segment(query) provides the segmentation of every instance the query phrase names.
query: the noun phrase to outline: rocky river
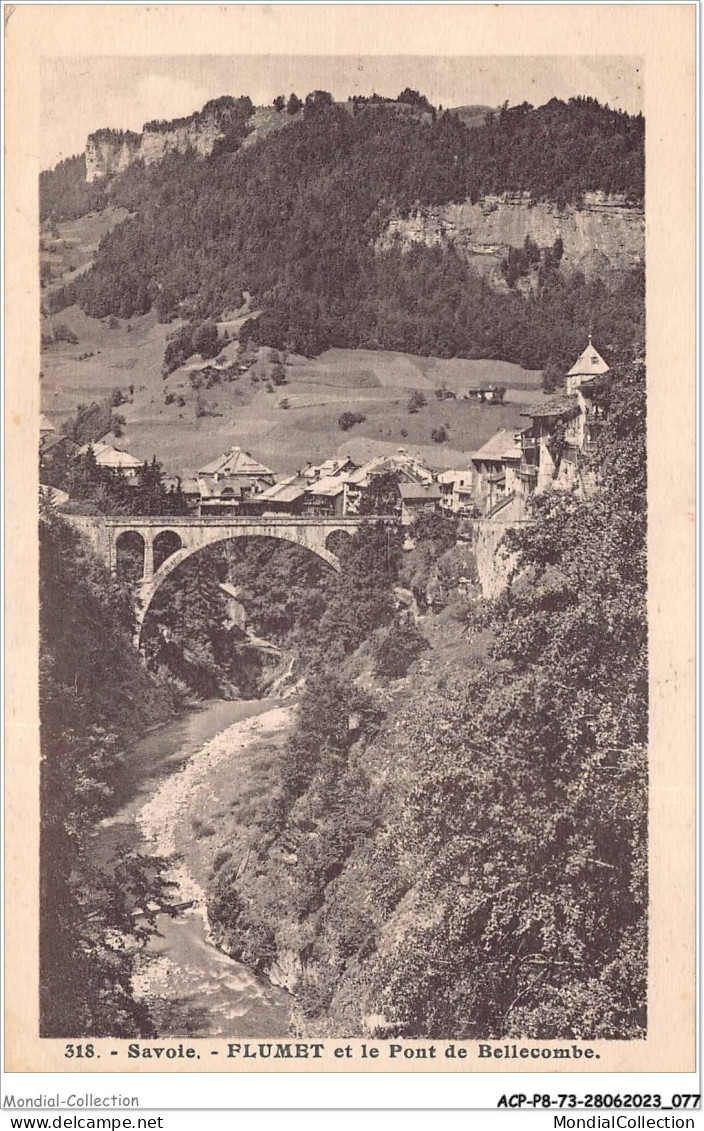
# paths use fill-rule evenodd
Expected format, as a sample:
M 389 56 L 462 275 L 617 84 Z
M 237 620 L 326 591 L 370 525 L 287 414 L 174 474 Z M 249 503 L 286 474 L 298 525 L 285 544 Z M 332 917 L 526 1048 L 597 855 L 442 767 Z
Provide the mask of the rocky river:
M 212 945 L 205 903 L 203 852 L 193 832 L 199 797 L 211 798 L 219 780 L 226 780 L 230 789 L 237 789 L 238 758 L 242 760 L 253 744 L 281 737 L 291 724 L 292 709 L 271 700 L 214 701 L 147 734 L 128 754 L 132 791 L 117 813 L 100 823 L 93 843 L 97 862 L 106 862 L 119 845 L 156 855 L 180 857 L 170 868 L 168 878 L 175 882 L 173 904 L 190 904 L 175 917 L 158 915 L 159 934 L 153 939 L 134 987 L 135 995 L 147 1000 L 161 1036 L 280 1037 L 288 1033 L 291 997 L 283 990 L 259 978 Z

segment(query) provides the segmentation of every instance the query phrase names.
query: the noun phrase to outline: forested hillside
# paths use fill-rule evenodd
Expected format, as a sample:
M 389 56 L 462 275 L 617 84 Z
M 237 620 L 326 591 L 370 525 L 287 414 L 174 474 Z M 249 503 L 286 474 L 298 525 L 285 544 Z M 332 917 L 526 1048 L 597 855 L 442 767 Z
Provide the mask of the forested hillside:
M 45 508 L 40 521 L 40 712 L 42 755 L 41 788 L 41 894 L 40 975 L 41 1023 L 43 1037 L 148 1034 L 152 1031 L 148 1010 L 133 999 L 131 981 L 135 960 L 154 929 L 154 916 L 147 912 L 137 923 L 133 911 L 153 900 L 159 902 L 165 890 L 161 862 L 129 852 L 99 867 L 93 858 L 91 837 L 95 823 L 113 811 L 126 785 L 123 751 L 145 728 L 172 715 L 176 701 L 170 680 L 148 675 L 131 645 L 132 611 L 130 599 L 75 533 L 51 508 Z
M 547 328 L 559 354 L 594 320 L 634 322 L 642 299 L 639 281 L 626 278 L 617 297 L 561 275 L 558 262 L 542 273 L 539 295 L 498 294 L 478 279 L 449 252 L 419 250 L 417 258 L 375 253 L 374 244 L 392 214 L 506 191 L 531 193 L 532 199 L 574 203 L 586 191 L 618 192 L 635 201 L 643 200 L 644 119 L 607 109 L 592 99 L 553 100 L 537 110 L 525 104 L 487 117 L 485 125 L 470 130 L 453 113 L 413 116 L 385 106 L 353 104 L 352 110 L 318 99 L 307 105 L 302 119 L 241 152 L 215 152 L 204 160 L 191 152 L 169 155 L 156 165 L 133 164 L 107 186 L 110 200 L 135 214 L 103 239 L 93 269 L 52 296 L 55 307 L 77 302 L 95 318 L 113 314 L 128 317 L 155 302 L 160 319 L 217 317 L 240 306 L 243 290 L 250 291 L 265 314 L 245 330 L 251 338 L 313 355 L 331 345 L 395 348 L 444 356 L 495 356 L 535 366 L 545 365 L 550 351 Z M 49 174 L 42 185 L 44 202 L 57 197 Z M 614 345 L 623 346 L 624 324 L 613 326 Z M 508 341 L 506 327 L 517 327 Z
M 511 536 L 520 572 L 505 596 L 490 606 L 454 595 L 435 630 L 432 617 L 417 629 L 396 620 L 391 589 L 409 570 L 382 529 L 358 535 L 320 623 L 321 652 L 309 675 L 297 730 L 283 761 L 279 790 L 245 832 L 242 843 L 256 846 L 245 872 L 239 867 L 241 831 L 233 831 L 232 861 L 218 870 L 209 911 L 226 948 L 259 971 L 284 970 L 297 995 L 298 1025 L 308 1034 L 478 1038 L 637 1038 L 645 1036 L 647 947 L 647 695 L 645 375 L 640 363 L 615 373 L 609 419 L 594 463 L 601 490 L 587 499 L 552 491 L 535 499 L 529 522 Z M 432 523 L 414 551 L 419 574 L 443 566 L 448 542 L 433 543 Z M 459 632 L 464 652 L 451 651 Z M 399 679 L 411 664 L 412 681 Z M 390 670 L 389 657 L 405 659 Z
M 92 211 L 105 207 L 107 200 L 106 185 L 100 182 L 86 183 L 86 157 L 82 154 L 67 158 L 56 165 L 53 169 L 40 172 L 39 179 L 40 219 L 56 221 L 75 219 Z

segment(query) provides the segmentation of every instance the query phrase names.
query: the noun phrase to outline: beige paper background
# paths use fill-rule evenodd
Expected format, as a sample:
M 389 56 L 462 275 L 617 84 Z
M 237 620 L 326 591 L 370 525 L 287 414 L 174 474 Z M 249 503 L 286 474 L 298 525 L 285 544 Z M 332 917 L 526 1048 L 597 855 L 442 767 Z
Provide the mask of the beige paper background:
M 6 377 L 5 494 L 6 516 L 6 817 L 5 1071 L 345 1071 L 693 1071 L 695 1064 L 695 16 L 695 5 L 326 5 L 145 6 L 89 5 L 6 7 Z M 211 1060 L 209 1052 L 224 1042 L 193 1040 L 203 1059 L 162 1062 L 125 1060 L 125 1041 L 94 1041 L 101 1060 L 65 1060 L 63 1041 L 38 1039 L 38 942 L 37 497 L 39 331 L 38 242 L 39 63 L 42 56 L 208 54 L 227 54 L 589 55 L 638 55 L 644 58 L 647 174 L 646 219 L 649 456 L 649 594 L 651 693 L 649 1036 L 642 1042 L 592 1042 L 599 1060 L 477 1060 L 475 1043 L 467 1042 L 468 1060 L 445 1061 L 439 1041 L 437 1061 L 341 1060 L 332 1056 L 335 1045 L 361 1042 L 327 1041 L 323 1061 Z M 542 1047 L 573 1042 L 523 1042 Z

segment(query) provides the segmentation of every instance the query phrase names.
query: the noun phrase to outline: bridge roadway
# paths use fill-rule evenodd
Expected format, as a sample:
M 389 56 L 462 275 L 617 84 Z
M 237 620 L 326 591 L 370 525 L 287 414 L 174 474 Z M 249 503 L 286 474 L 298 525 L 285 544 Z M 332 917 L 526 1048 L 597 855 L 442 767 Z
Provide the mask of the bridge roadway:
M 382 521 L 395 524 L 397 520 L 387 516 L 291 516 L 283 515 L 202 517 L 198 516 L 87 516 L 66 514 L 65 518 L 88 538 L 95 551 L 113 573 L 117 572 L 120 543 L 128 535 L 140 535 L 143 548 L 143 563 L 142 576 L 136 588 L 136 640 L 137 646 L 145 615 L 155 594 L 168 575 L 184 561 L 207 546 L 237 538 L 274 538 L 295 544 L 315 554 L 332 568 L 339 571 L 339 560 L 328 544 L 331 535 L 339 531 L 350 535 L 367 523 Z M 155 569 L 155 549 L 161 561 Z

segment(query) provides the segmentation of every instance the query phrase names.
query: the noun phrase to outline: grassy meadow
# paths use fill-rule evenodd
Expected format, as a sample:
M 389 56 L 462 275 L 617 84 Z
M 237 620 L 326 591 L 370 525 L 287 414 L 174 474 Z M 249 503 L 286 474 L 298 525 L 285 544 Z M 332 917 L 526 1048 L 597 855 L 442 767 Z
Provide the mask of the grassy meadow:
M 434 358 L 389 351 L 331 349 L 314 359 L 291 354 L 285 366 L 287 385 L 272 388 L 268 350 L 262 347 L 250 372 L 205 388 L 197 374 L 207 364 L 197 356 L 163 379 L 162 362 L 166 340 L 180 323 L 158 324 L 154 312 L 129 319 L 93 319 L 74 306 L 41 321 L 45 341 L 42 357 L 41 390 L 42 409 L 56 425 L 75 411 L 77 405 L 105 397 L 118 387 L 129 400 L 118 409 L 127 422 L 118 443 L 143 460 L 156 455 L 168 473 L 188 475 L 232 445 L 243 446 L 283 476 L 331 455 L 349 453 L 357 462 L 404 447 L 418 453 L 437 469 L 465 465 L 469 453 L 482 445 L 496 429 L 518 427 L 525 405 L 540 396 L 540 374 L 503 361 Z M 51 261 L 55 287 L 74 270 L 85 270 L 102 234 L 121 218 L 115 210 L 59 225 L 52 235 L 43 232 L 43 261 Z M 439 400 L 434 391 L 444 386 L 459 393 L 473 380 L 506 386 L 505 404 L 495 407 L 462 400 Z M 337 424 L 342 412 L 361 413 L 366 419 L 345 432 Z M 249 314 L 246 310 L 219 326 L 233 337 Z M 416 412 L 408 412 L 409 399 L 415 390 L 422 391 L 428 403 Z M 235 361 L 240 347 L 235 339 L 223 351 L 228 361 Z M 431 433 L 442 426 L 450 437 L 444 444 L 432 441 Z M 60 338 L 65 327 L 78 341 L 50 341 L 53 334 Z

